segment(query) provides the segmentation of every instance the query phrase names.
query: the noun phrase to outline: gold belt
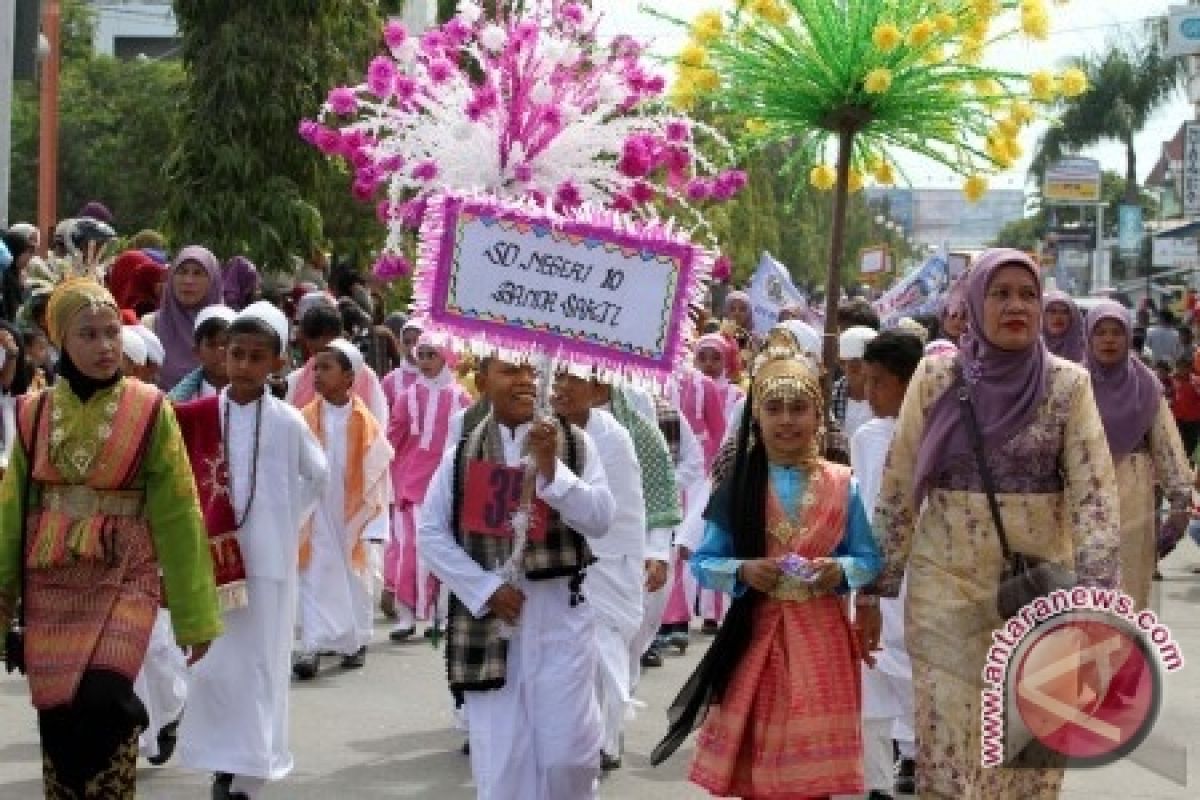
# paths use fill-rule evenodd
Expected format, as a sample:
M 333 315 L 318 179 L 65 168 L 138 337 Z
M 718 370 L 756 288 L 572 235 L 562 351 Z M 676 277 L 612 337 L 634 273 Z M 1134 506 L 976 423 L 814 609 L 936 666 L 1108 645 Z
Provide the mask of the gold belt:
M 795 577 L 784 575 L 780 579 L 770 594 L 775 599 L 783 601 L 800 602 L 805 602 L 828 593 L 816 591 L 810 583 Z
M 85 485 L 52 485 L 44 487 L 41 497 L 41 508 L 63 513 L 76 520 L 99 516 L 138 517 L 142 515 L 144 499 L 144 492 L 139 490 L 123 491 L 119 490 L 97 490 Z

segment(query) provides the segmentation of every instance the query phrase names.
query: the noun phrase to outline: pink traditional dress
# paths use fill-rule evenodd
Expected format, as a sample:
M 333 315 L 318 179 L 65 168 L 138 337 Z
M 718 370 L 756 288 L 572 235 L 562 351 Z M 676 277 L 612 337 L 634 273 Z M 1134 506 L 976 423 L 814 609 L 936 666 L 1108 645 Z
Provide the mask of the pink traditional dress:
M 412 611 L 417 619 L 428 619 L 437 597 L 437 581 L 418 562 L 416 547 L 416 515 L 434 473 L 446 448 L 450 421 L 454 414 L 471 404 L 470 395 L 458 384 L 449 367 L 444 367 L 437 377 L 429 379 L 420 374 L 393 400 L 388 435 L 395 452 L 391 467 L 395 498 L 392 533 L 385 555 L 384 579 L 386 587 L 393 592 L 397 603 Z M 397 376 L 403 367 L 392 372 L 388 377 Z M 404 378 L 399 376 L 395 383 L 402 385 Z
M 688 778 L 715 795 L 751 798 L 801 798 L 863 793 L 861 699 L 857 649 L 841 599 L 835 594 L 818 594 L 800 578 L 785 577 L 771 595 L 760 598 L 753 610 L 750 641 L 733 668 L 720 700 L 708 709 Z M 808 558 L 835 557 L 846 575 L 838 593 L 864 585 L 875 577 L 883 562 L 848 468 L 822 461 L 811 468 L 770 467 L 765 543 L 767 557 L 780 558 L 793 554 Z M 703 543 L 691 562 L 702 585 L 741 596 L 749 589 L 735 578 L 742 560 L 735 558 L 733 537 L 719 523 L 710 521 Z
M 405 361 L 398 367 L 387 374 L 382 380 L 382 389 L 389 408 L 394 408 L 400 396 L 408 389 L 415 384 L 421 373 L 416 366 Z

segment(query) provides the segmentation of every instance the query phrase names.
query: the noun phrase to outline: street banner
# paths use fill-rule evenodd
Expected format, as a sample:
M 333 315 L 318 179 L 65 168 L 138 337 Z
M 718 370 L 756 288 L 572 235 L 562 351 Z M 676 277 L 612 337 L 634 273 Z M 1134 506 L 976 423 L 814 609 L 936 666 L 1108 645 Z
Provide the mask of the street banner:
M 787 268 L 767 252 L 763 251 L 759 264 L 753 276 L 748 290 L 752 314 L 754 334 L 763 336 L 777 323 L 780 311 L 789 306 L 800 306 L 807 307 L 806 295 L 795 286 Z
M 948 253 L 943 249 L 929 258 L 921 267 L 905 276 L 885 292 L 874 304 L 884 328 L 893 326 L 903 317 L 911 317 L 927 314 L 936 314 L 940 309 L 941 303 L 950 283 L 950 265 Z

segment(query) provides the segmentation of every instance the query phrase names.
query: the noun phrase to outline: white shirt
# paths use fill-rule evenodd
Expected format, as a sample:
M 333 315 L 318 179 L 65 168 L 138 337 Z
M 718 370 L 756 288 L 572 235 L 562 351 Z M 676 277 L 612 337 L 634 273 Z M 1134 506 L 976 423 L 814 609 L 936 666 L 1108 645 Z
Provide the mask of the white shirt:
M 596 408 L 591 410 L 585 430 L 596 446 L 615 504 L 615 511 L 609 533 L 592 544 L 593 553 L 598 557 L 616 557 L 631 556 L 641 561 L 645 558 L 646 534 L 645 504 L 642 483 L 642 472 L 631 435 L 607 410 Z
M 417 519 L 417 542 L 420 555 L 429 567 L 464 604 L 475 617 L 482 617 L 486 612 L 487 601 L 504 582 L 498 574 L 481 566 L 464 551 L 451 528 L 453 495 L 452 488 L 455 449 L 451 448 L 444 455 L 433 477 Z M 566 525 L 589 539 L 597 539 L 607 534 L 613 521 L 615 505 L 595 443 L 584 431 L 583 475 L 576 476 L 561 461 L 557 462 L 554 480 L 547 483 L 539 473 L 536 482 L 536 496 L 558 512 Z M 504 462 L 509 467 L 520 466 L 524 444 L 530 428 L 528 423 L 513 430 L 500 424 Z
M 873 419 L 873 413 L 868 402 L 864 400 L 856 400 L 847 396 L 844 425 L 844 434 L 849 440 L 864 424 Z

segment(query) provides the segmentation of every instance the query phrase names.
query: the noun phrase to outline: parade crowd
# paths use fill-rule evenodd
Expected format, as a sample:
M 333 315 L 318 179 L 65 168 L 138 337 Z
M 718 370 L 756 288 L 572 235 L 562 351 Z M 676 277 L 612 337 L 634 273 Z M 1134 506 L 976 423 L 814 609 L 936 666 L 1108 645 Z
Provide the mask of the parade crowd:
M 836 797 L 1055 798 L 1064 774 L 1059 762 L 985 769 L 980 761 L 980 673 L 999 618 L 994 597 L 1005 564 L 997 526 L 1015 550 L 1069 567 L 1077 584 L 1120 589 L 1146 608 L 1159 559 L 1178 544 L 1190 523 L 1200 405 L 1189 329 L 1106 300 L 1083 314 L 1068 295 L 1044 290 L 1039 267 L 1017 250 L 987 250 L 951 290 L 938 317 L 884 326 L 869 302 L 847 298 L 838 311 L 838 364 L 822 363 L 822 335 L 803 309 L 788 309 L 769 331 L 754 331 L 748 295 L 728 291 L 717 313 L 694 307 L 692 351 L 668 388 L 656 394 L 575 374 L 540 376 L 532 365 L 464 354 L 424 318 L 386 312 L 382 295 L 361 274 L 314 259 L 282 284 L 239 255 L 222 262 L 202 245 L 172 248 L 153 230 L 136 234 L 115 254 L 111 216 L 98 202 L 57 226 L 41 259 L 39 230 L 16 224 L 3 235 L 0 326 L 0 619 L 8 662 L 23 669 L 37 714 L 46 798 L 133 798 L 138 758 L 212 774 L 212 798 L 254 798 L 292 771 L 288 708 L 291 681 L 332 680 L 330 664 L 353 670 L 365 665 L 378 611 L 389 619 L 388 647 L 432 638 L 447 667 L 440 693 L 461 729 L 478 795 L 486 800 L 575 800 L 598 795 L 602 773 L 622 767 L 623 734 L 643 671 L 702 641 L 708 649 L 666 713 L 657 764 L 695 733 L 689 779 L 713 795 L 752 798 Z

